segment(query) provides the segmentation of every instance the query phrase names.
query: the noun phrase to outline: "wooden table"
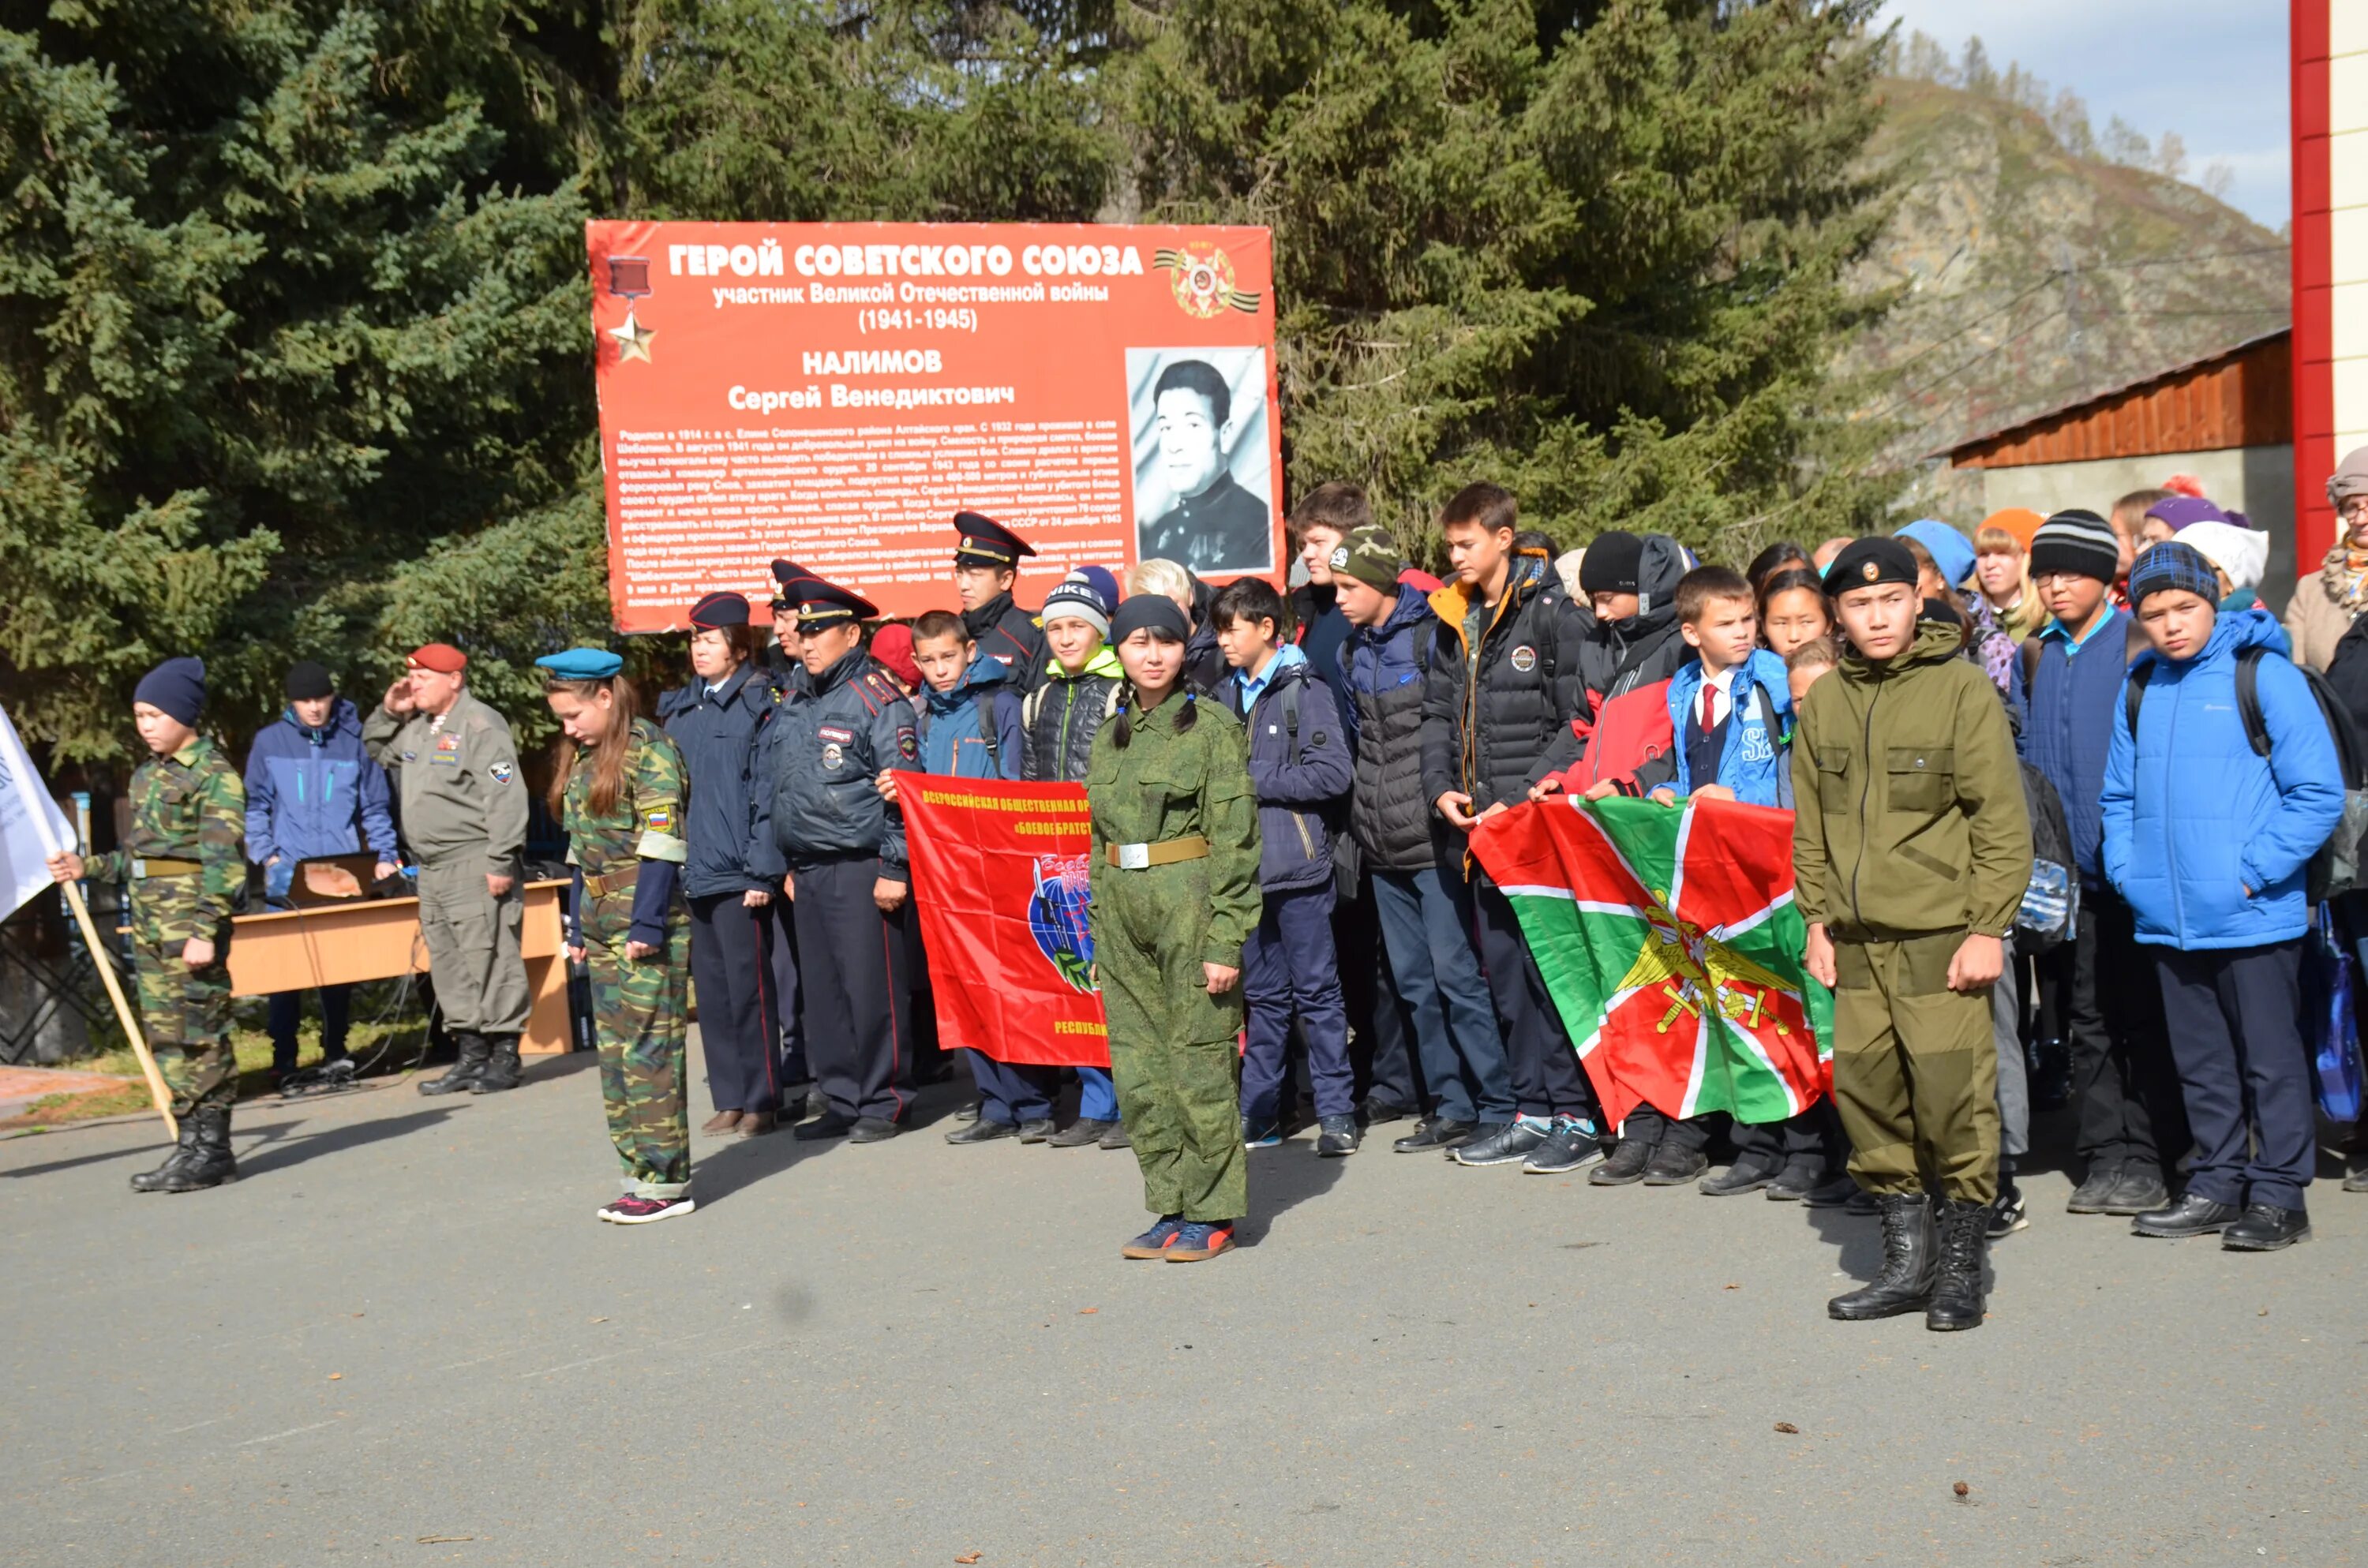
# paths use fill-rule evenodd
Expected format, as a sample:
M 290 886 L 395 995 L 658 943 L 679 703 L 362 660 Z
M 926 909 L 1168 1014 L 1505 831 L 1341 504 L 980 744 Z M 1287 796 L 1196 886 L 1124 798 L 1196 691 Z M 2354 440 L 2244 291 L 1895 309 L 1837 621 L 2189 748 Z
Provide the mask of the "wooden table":
M 329 903 L 235 917 L 228 963 L 233 994 L 251 996 L 430 971 L 420 927 L 416 896 Z M 533 1006 L 520 1049 L 527 1053 L 558 1053 L 571 1049 L 566 988 L 568 974 L 563 942 L 563 895 L 568 882 L 551 881 L 526 883 L 521 945 Z

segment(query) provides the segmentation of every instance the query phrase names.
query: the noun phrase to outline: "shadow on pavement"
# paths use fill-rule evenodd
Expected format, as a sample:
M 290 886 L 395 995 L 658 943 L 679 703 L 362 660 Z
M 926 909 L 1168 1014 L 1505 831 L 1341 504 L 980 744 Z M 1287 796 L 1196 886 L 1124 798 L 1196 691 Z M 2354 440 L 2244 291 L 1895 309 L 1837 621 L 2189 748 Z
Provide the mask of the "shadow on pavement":
M 450 1108 L 433 1107 L 393 1116 L 350 1123 L 308 1134 L 295 1132 L 306 1123 L 301 1120 L 272 1124 L 249 1131 L 233 1119 L 233 1138 L 242 1179 L 295 1167 L 314 1158 L 422 1131 L 448 1119 L 454 1113 Z
M 1315 1153 L 1313 1138 L 1302 1134 L 1271 1148 L 1248 1150 L 1250 1212 L 1236 1228 L 1236 1242 L 1254 1246 L 1264 1240 L 1274 1220 L 1300 1204 L 1326 1193 L 1340 1180 L 1350 1159 L 1368 1157 L 1371 1142 L 1359 1154 L 1343 1158 L 1321 1158 Z

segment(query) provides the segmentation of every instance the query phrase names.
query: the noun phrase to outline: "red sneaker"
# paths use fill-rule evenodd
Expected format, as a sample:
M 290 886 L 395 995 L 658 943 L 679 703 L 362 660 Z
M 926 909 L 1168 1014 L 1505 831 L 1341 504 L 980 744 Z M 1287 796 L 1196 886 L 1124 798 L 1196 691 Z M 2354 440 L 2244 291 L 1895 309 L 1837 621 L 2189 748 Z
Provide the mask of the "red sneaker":
M 603 1221 L 622 1224 L 641 1224 L 691 1213 L 695 1207 L 694 1200 L 688 1196 L 666 1199 L 656 1199 L 627 1195 L 598 1210 L 598 1217 Z

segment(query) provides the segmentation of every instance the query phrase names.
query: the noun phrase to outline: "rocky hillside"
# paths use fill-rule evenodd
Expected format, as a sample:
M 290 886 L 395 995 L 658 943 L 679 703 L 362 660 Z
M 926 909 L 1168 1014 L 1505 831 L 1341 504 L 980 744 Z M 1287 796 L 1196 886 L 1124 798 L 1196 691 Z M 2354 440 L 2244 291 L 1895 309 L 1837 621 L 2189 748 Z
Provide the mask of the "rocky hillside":
M 1860 410 L 1904 426 L 1886 456 L 1905 466 L 1969 437 L 2211 353 L 2289 323 L 2288 255 L 2284 240 L 2197 187 L 2159 174 L 2068 152 L 2039 113 L 2004 98 L 1924 81 L 1893 77 L 1884 84 L 1892 108 L 1873 153 L 1895 175 L 1896 217 L 1858 278 L 1867 290 L 1899 290 L 1896 306 L 1844 354 L 1843 369 L 1866 378 Z M 1950 483 L 1926 466 L 1917 499 L 1944 504 Z

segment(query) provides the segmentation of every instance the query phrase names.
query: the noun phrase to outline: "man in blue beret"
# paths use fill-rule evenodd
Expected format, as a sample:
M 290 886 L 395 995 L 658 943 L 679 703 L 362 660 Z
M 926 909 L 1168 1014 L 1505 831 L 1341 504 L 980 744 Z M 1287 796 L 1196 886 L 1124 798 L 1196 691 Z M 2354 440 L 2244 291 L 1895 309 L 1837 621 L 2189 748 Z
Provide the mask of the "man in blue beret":
M 848 1135 L 855 1142 L 882 1142 L 900 1131 L 914 1094 L 907 861 L 901 812 L 873 786 L 880 771 L 917 769 L 919 747 L 912 704 L 863 648 L 863 621 L 880 613 L 863 596 L 818 578 L 801 583 L 797 627 L 807 685 L 789 690 L 770 724 L 765 753 L 770 788 L 757 798 L 759 869 L 777 878 L 789 900 L 805 978 L 802 1021 L 825 1111 L 792 1132 L 804 1141 Z

